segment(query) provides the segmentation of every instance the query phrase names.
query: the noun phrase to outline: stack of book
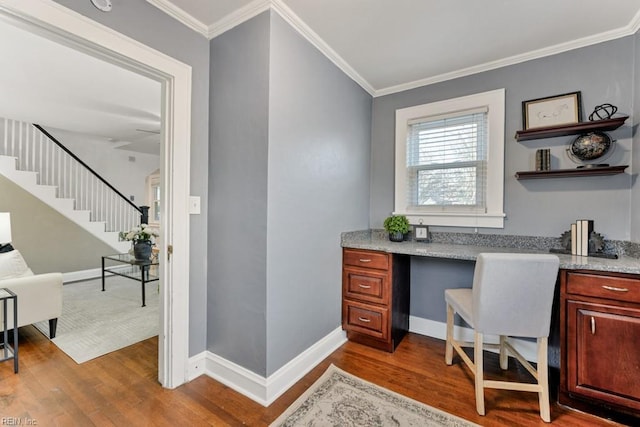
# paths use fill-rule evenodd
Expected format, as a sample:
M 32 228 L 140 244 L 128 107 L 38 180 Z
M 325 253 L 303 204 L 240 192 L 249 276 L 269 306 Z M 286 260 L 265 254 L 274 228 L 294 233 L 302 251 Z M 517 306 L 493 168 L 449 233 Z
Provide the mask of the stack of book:
M 589 256 L 589 241 L 591 233 L 594 231 L 594 220 L 577 220 L 576 222 L 571 224 L 571 251 L 572 255 L 585 256 Z
M 536 151 L 535 168 L 536 171 L 547 171 L 551 169 L 550 164 L 551 162 L 550 149 L 539 149 Z

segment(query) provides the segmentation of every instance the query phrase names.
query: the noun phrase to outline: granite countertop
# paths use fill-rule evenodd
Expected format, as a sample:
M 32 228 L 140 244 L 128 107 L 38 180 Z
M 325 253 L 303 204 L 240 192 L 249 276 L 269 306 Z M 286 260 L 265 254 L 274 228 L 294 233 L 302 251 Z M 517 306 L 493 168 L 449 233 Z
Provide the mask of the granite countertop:
M 480 244 L 472 239 L 468 242 L 462 243 L 440 242 L 434 241 L 429 243 L 412 241 L 396 242 L 390 242 L 386 232 L 379 230 L 364 230 L 341 233 L 341 247 L 374 250 L 385 252 L 418 256 L 475 261 L 478 254 L 484 252 L 541 253 L 549 253 L 549 248 L 553 247 L 546 238 L 536 238 L 532 239 L 520 236 L 497 236 L 493 239 L 487 238 L 479 240 Z M 640 274 L 640 259 L 631 256 L 621 255 L 616 259 L 576 256 L 554 253 L 560 259 L 560 268 L 575 270 L 588 270 L 623 273 Z M 444 241 L 448 240 L 440 236 L 439 240 Z

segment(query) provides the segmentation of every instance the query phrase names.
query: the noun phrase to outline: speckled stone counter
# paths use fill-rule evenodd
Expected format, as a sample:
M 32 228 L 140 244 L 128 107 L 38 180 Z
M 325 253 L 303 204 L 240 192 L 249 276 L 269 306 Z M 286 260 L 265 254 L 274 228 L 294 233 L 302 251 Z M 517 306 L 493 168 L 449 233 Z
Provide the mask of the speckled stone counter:
M 364 230 L 341 233 L 341 246 L 348 248 L 364 249 L 417 256 L 475 261 L 478 254 L 484 252 L 537 253 L 549 253 L 549 249 L 554 247 L 558 239 L 521 236 L 479 235 L 469 234 L 462 238 L 450 238 L 444 233 L 431 243 L 413 241 L 395 242 L 389 241 L 387 233 L 382 230 Z M 612 259 L 592 257 L 584 257 L 561 254 L 556 254 L 560 260 L 560 268 L 575 270 L 588 270 L 623 273 L 640 274 L 640 259 L 625 255 L 620 255 L 618 259 Z

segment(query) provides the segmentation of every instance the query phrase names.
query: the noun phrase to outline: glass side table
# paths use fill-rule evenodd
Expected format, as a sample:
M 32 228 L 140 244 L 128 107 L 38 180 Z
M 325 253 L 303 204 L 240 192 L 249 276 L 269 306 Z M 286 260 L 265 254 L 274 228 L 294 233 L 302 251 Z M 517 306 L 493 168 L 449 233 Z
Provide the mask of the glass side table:
M 18 373 L 18 340 L 17 301 L 17 295 L 7 288 L 0 288 L 0 302 L 2 306 L 3 334 L 3 341 L 0 345 L 0 362 L 13 359 L 14 361 L 14 373 Z M 14 305 L 12 306 L 13 316 L 13 347 L 9 343 L 9 328 L 7 327 L 8 323 L 8 305 L 10 301 Z
M 102 256 L 102 291 L 105 291 L 105 277 L 108 273 L 131 279 L 136 281 L 141 282 L 142 307 L 146 307 L 145 294 L 145 284 L 151 282 L 160 280 L 154 267 L 160 265 L 157 259 L 146 260 L 142 261 L 127 253 L 123 254 L 117 254 Z

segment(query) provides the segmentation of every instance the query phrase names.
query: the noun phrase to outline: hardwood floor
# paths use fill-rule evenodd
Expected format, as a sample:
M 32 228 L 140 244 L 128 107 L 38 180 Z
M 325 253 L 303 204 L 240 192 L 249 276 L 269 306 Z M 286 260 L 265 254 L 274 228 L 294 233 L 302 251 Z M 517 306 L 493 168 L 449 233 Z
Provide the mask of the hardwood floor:
M 212 425 L 217 426 L 236 425 L 267 426 L 323 373 L 331 363 L 359 377 L 484 426 L 532 426 L 547 425 L 539 418 L 537 394 L 490 390 L 485 393 L 487 416 L 481 417 L 475 411 L 474 391 L 471 375 L 458 358 L 454 358 L 454 366 L 449 367 L 444 364 L 444 341 L 413 334 L 408 334 L 393 355 L 349 342 L 333 353 L 270 406 L 266 408 L 208 377 L 202 376 L 174 390 L 163 389 L 157 382 L 157 337 L 79 365 L 67 356 L 32 326 L 20 328 L 20 372 L 14 375 L 12 362 L 0 363 L 0 425 L 7 425 L 70 426 L 173 426 L 177 425 L 202 426 Z M 555 405 L 551 406 L 552 420 L 554 426 L 612 426 L 612 422 Z M 487 354 L 485 363 L 491 371 L 500 372 L 495 356 Z M 516 376 L 524 375 L 525 370 L 514 370 Z

